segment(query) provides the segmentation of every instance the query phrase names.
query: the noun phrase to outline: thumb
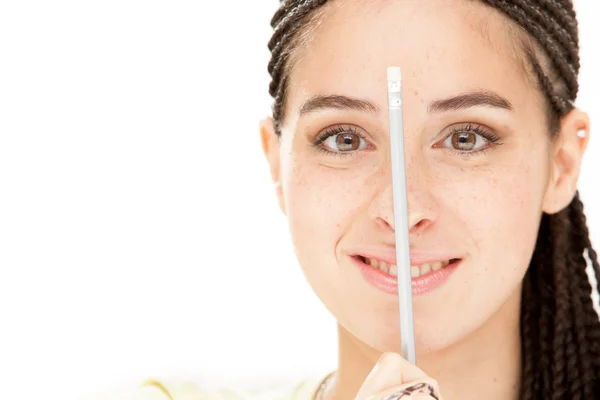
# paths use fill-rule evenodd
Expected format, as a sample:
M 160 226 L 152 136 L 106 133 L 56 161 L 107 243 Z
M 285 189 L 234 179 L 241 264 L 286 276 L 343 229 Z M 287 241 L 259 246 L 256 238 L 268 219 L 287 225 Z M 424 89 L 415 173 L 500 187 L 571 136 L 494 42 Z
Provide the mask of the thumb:
M 392 388 L 417 380 L 429 378 L 425 373 L 407 361 L 398 354 L 394 353 L 384 353 L 381 357 L 364 382 L 354 400 L 365 400 L 371 396 L 384 392 Z

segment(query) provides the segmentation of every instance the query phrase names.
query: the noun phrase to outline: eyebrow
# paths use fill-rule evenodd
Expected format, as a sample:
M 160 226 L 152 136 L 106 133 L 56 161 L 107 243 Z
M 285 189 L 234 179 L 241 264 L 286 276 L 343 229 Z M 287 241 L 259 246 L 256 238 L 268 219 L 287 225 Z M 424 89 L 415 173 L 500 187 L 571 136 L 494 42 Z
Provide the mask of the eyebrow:
M 508 100 L 494 92 L 490 91 L 475 91 L 462 94 L 446 99 L 435 101 L 428 106 L 428 113 L 435 113 L 451 111 L 456 111 L 478 106 L 485 106 L 504 109 L 511 111 L 515 110 L 512 105 Z
M 484 106 L 505 109 L 513 112 L 514 109 L 511 103 L 505 98 L 494 92 L 482 90 L 484 91 L 475 91 L 462 94 L 445 99 L 433 101 L 428 107 L 428 113 L 437 113 L 462 110 L 469 108 L 480 106 Z M 317 95 L 310 98 L 300 107 L 300 116 L 317 111 L 327 109 L 335 109 L 345 111 L 356 111 L 372 113 L 379 113 L 380 109 L 376 104 L 367 100 L 353 98 L 341 95 Z
M 340 95 L 318 95 L 310 98 L 300 107 L 300 115 L 308 114 L 308 113 L 324 109 L 334 109 L 346 111 L 357 111 L 373 113 L 377 113 L 380 111 L 378 106 L 372 102 Z

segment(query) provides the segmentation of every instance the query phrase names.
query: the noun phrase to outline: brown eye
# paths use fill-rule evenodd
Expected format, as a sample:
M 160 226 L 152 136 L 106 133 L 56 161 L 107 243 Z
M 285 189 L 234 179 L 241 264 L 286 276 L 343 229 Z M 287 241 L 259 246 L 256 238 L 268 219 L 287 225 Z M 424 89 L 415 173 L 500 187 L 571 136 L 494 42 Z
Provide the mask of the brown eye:
M 445 134 L 442 142 L 435 145 L 434 148 L 443 147 L 461 155 L 471 155 L 480 154 L 480 151 L 486 150 L 503 144 L 501 138 L 490 129 L 482 125 L 472 124 L 470 123 L 466 124 L 455 125 L 444 130 Z
M 359 135 L 355 133 L 349 132 L 344 132 L 340 133 L 336 133 L 332 134 L 324 140 L 321 145 L 331 152 L 343 153 L 341 152 L 350 152 L 367 149 L 369 145 L 366 140 Z
M 478 135 L 472 132 L 467 131 L 463 132 L 458 132 L 451 135 L 451 139 L 452 145 L 456 150 L 467 151 L 472 150 L 475 146 L 477 142 Z
M 489 134 L 479 129 L 468 126 L 465 128 L 457 129 L 452 131 L 446 138 L 443 143 L 443 146 L 455 151 L 466 153 L 474 153 L 488 145 L 490 141 L 494 142 L 497 141 L 496 137 Z
M 350 151 L 357 150 L 360 145 L 360 138 L 355 134 L 350 133 L 341 134 L 336 136 L 336 142 L 337 148 L 341 151 Z

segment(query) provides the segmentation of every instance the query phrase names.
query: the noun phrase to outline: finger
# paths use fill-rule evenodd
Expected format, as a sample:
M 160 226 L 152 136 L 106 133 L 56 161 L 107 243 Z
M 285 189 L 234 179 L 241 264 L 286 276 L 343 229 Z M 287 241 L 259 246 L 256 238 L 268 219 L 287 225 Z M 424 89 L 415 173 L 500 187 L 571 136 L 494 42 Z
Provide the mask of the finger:
M 426 374 L 418 368 L 407 361 L 398 354 L 394 353 L 384 353 L 379 360 L 361 387 L 355 399 L 358 400 L 365 400 L 371 395 L 384 392 L 389 389 L 411 382 L 428 378 Z
M 419 399 L 436 400 L 442 400 L 437 382 L 431 378 L 424 378 L 415 382 L 415 381 L 386 390 L 380 393 L 374 394 L 368 397 L 367 400 L 406 400 L 411 399 L 415 400 Z

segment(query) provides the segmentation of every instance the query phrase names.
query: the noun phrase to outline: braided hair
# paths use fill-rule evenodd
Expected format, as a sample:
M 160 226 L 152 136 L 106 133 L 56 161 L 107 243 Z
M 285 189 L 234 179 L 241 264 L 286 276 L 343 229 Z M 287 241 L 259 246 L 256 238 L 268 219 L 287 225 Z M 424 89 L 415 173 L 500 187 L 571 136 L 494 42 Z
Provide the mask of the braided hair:
M 588 400 L 600 397 L 600 320 L 591 298 L 592 288 L 586 270 L 588 262 L 599 279 L 600 269 L 596 253 L 591 245 L 582 202 L 577 192 L 570 204 L 558 213 L 542 215 L 535 249 L 523 282 L 520 324 L 522 363 L 520 394 L 521 400 L 548 399 L 557 400 L 566 398 Z M 572 0 L 479 0 L 517 23 L 522 32 L 524 53 L 546 102 L 550 135 L 555 136 L 559 130 L 561 117 L 571 111 L 578 92 L 579 54 L 578 26 Z M 270 21 L 274 31 L 268 46 L 272 54 L 268 69 L 271 78 L 269 93 L 274 99 L 273 118 L 277 135 L 284 115 L 291 57 L 300 43 L 299 39 L 319 16 L 320 9 L 328 0 L 285 0 Z

